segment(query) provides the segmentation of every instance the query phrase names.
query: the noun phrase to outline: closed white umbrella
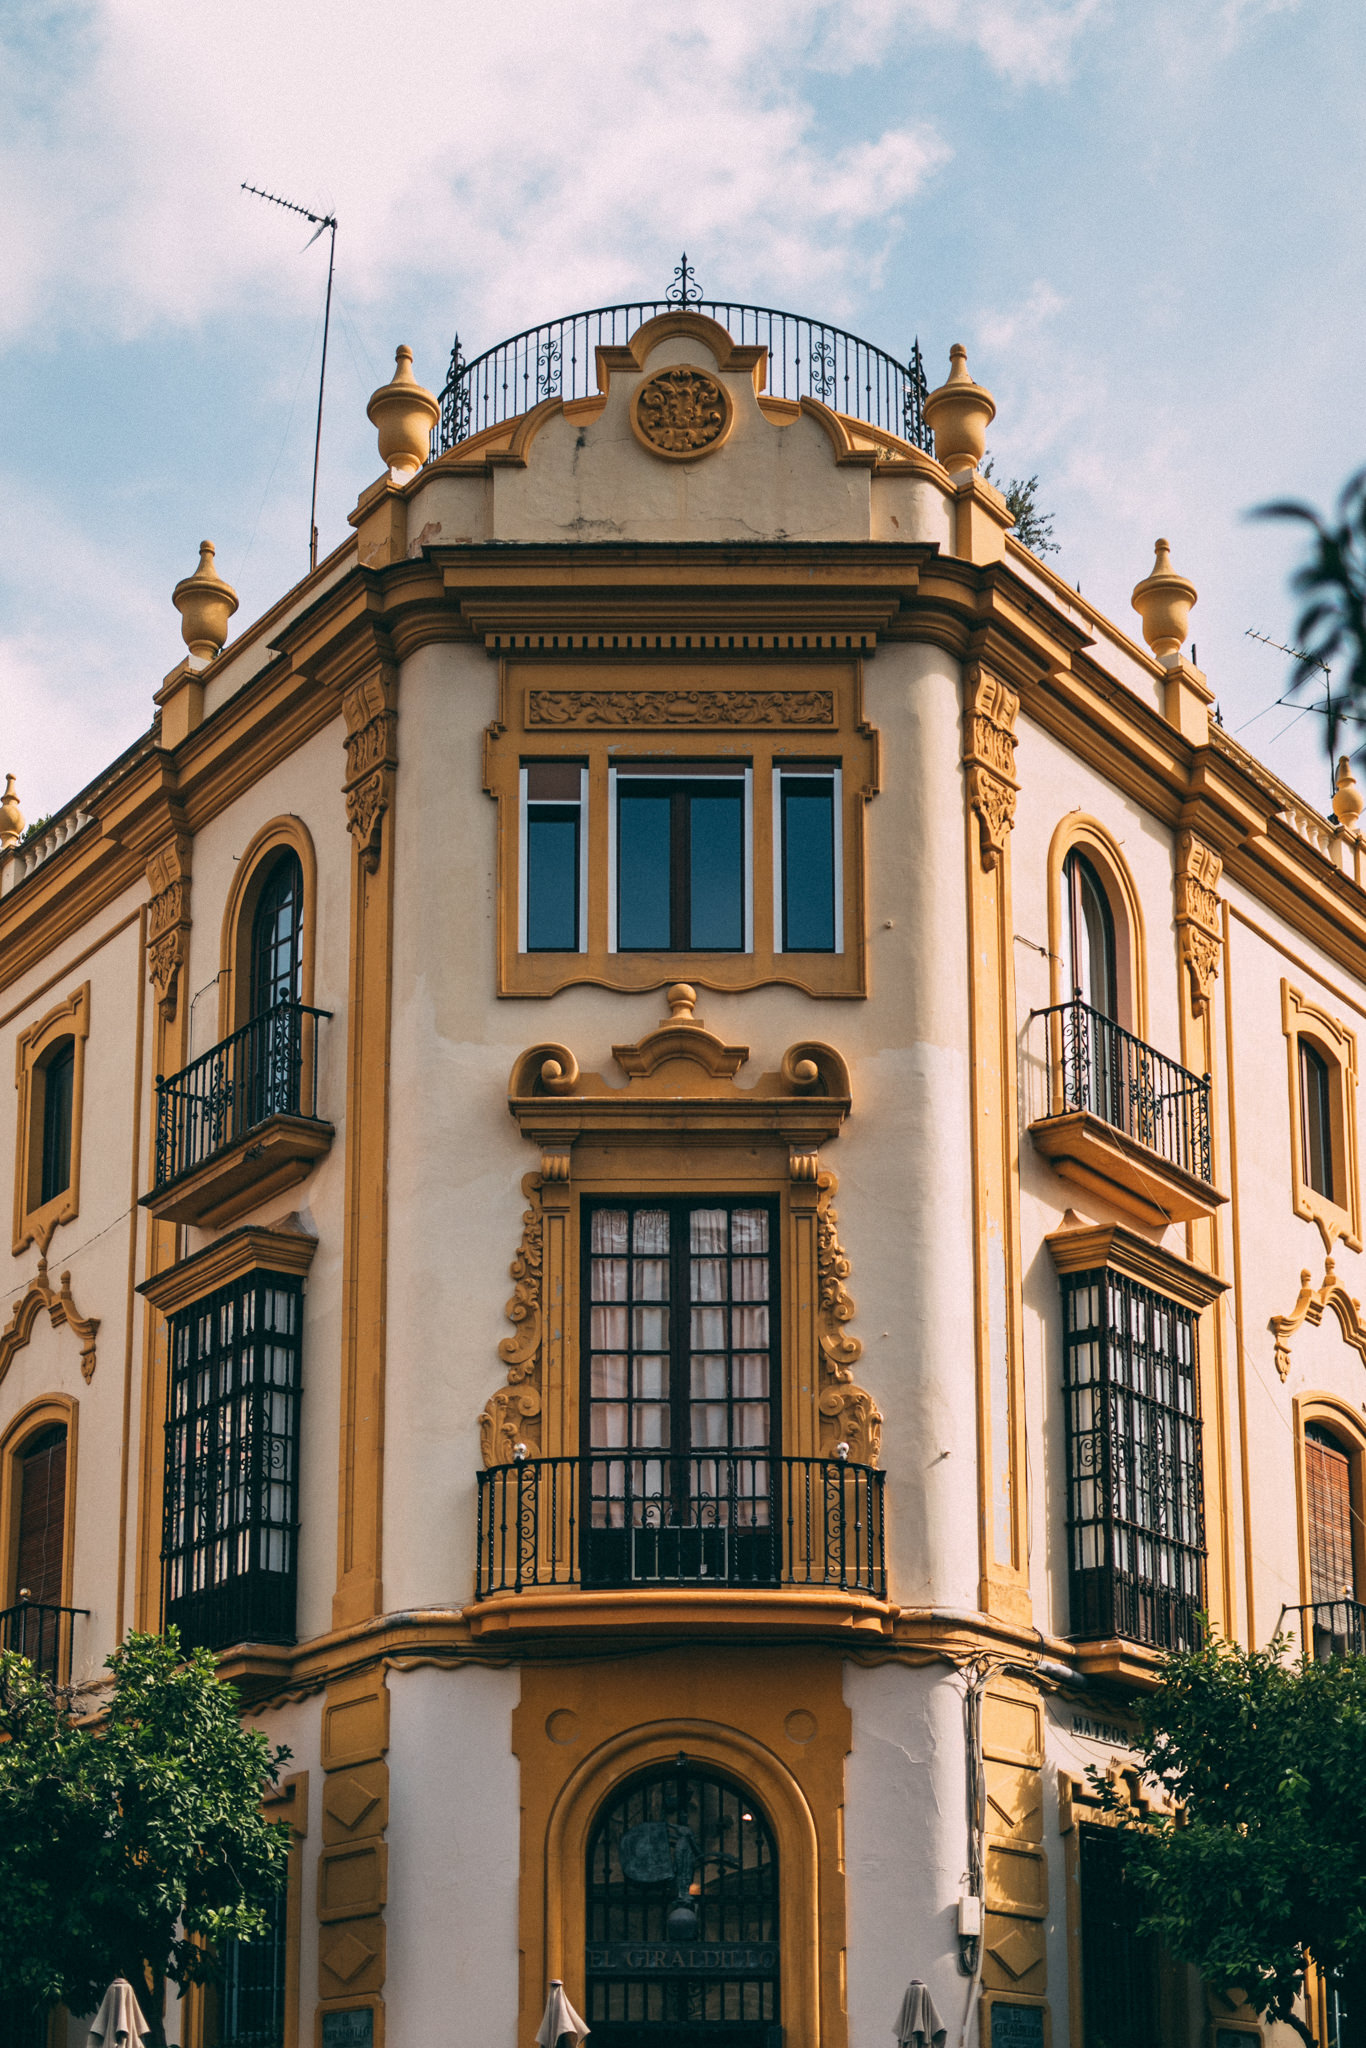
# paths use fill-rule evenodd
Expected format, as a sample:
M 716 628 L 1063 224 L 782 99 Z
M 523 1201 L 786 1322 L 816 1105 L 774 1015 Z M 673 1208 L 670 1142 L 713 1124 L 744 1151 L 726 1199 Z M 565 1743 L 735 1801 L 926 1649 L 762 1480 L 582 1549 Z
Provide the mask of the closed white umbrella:
M 894 2032 L 899 2048 L 941 2048 L 946 2040 L 947 2030 L 941 2019 L 925 1984 L 920 1980 L 912 1980 L 906 1991 Z
M 564 1991 L 562 1980 L 552 1980 L 545 2012 L 535 2039 L 540 2048 L 557 2048 L 562 2040 L 567 2038 L 576 2045 L 588 2036 L 590 2029 L 572 2006 Z
M 88 2038 L 89 2048 L 139 2048 L 142 2041 L 150 2037 L 150 2029 L 139 2007 L 131 1985 L 120 1977 L 110 1984 L 90 2028 Z

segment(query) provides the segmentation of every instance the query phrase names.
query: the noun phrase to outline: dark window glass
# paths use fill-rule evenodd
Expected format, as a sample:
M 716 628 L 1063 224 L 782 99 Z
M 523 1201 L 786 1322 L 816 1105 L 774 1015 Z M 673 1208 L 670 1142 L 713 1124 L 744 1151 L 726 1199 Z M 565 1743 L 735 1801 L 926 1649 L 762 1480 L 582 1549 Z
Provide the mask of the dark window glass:
M 46 1203 L 66 1190 L 70 1182 L 75 1048 L 74 1039 L 66 1038 L 48 1056 L 42 1068 L 42 1142 L 40 1202 Z
M 250 1010 L 254 1018 L 276 1007 L 280 1002 L 300 1000 L 301 977 L 302 871 L 297 854 L 287 850 L 274 861 L 263 881 L 253 919 L 251 943 Z
M 526 852 L 526 950 L 576 950 L 580 947 L 582 784 L 580 763 L 532 763 L 527 767 Z
M 1092 864 L 1078 852 L 1069 853 L 1063 869 L 1068 891 L 1072 986 L 1074 994 L 1101 1014 L 1117 1020 L 1118 1000 L 1114 923 L 1108 897 Z
M 185 1644 L 217 1649 L 242 1640 L 293 1641 L 295 1628 L 301 1284 L 296 1277 L 257 1272 L 171 1318 L 163 1543 L 166 1619 L 180 1628 Z
M 1307 1185 L 1331 1201 L 1336 1199 L 1331 1116 L 1331 1083 L 1328 1063 L 1315 1047 L 1302 1038 L 1298 1047 L 1299 1064 L 1303 1177 Z
M 634 1781 L 615 1795 L 596 1822 L 588 1849 L 585 1971 L 586 2015 L 599 2048 L 639 2048 L 642 2041 L 677 2048 L 714 2041 L 725 2048 L 776 2048 L 783 2036 L 778 2022 L 780 1940 L 777 1853 L 764 1811 L 748 1791 L 699 1771 L 681 1756 L 678 1765 Z
M 1117 1829 L 1083 1824 L 1079 1831 L 1083 2031 L 1084 2048 L 1149 2048 L 1161 2039 L 1158 1958 L 1155 1941 L 1137 1932 L 1142 1913 L 1140 1899 L 1124 1873 L 1121 1840 Z
M 287 1912 L 288 1892 L 284 1887 L 267 1907 L 267 1931 L 249 1943 L 229 1937 L 221 1946 L 220 1963 L 218 2048 L 283 2048 L 286 2005 Z
M 586 1216 L 584 1310 L 584 1438 L 590 1448 L 585 1574 L 600 1583 L 655 1579 L 772 1581 L 777 1569 L 773 1447 L 777 1445 L 777 1281 L 773 1213 L 768 1204 L 663 1201 L 593 1207 Z
M 1064 1276 L 1064 1380 L 1068 1430 L 1068 1514 L 1072 1635 L 1084 1640 L 1120 1636 L 1170 1650 L 1198 1642 L 1204 1566 L 1203 1504 L 1194 1313 L 1113 1271 L 1104 1269 Z
M 782 888 L 782 950 L 834 951 L 836 938 L 835 893 L 835 836 L 834 782 L 832 776 L 800 776 L 784 773 L 780 777 Z
M 670 778 L 622 774 L 617 782 L 618 949 L 624 951 L 744 950 L 744 784 L 738 776 Z

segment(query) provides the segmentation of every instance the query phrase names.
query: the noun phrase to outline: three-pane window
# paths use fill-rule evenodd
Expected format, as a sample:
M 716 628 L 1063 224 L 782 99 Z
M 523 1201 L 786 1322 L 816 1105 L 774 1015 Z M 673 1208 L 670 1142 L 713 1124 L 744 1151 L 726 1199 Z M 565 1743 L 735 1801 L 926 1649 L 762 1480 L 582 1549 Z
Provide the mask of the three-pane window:
M 754 769 L 744 762 L 618 763 L 608 773 L 607 859 L 607 942 L 611 953 L 748 953 L 754 951 Z M 783 953 L 843 953 L 843 892 L 841 770 L 831 763 L 775 763 L 772 778 L 772 879 L 775 952 Z M 582 761 L 523 762 L 519 891 L 519 940 L 522 952 L 582 952 L 588 949 L 589 845 L 588 768 Z

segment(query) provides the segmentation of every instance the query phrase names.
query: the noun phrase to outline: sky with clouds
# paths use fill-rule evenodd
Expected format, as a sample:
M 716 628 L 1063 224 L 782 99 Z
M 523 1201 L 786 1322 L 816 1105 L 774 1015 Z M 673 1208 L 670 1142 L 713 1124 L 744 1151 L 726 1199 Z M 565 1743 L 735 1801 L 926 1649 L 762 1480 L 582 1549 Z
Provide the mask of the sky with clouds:
M 706 291 L 832 319 L 903 357 L 918 334 L 933 384 L 958 339 L 999 405 L 990 440 L 998 475 L 1035 475 L 1061 545 L 1058 570 L 1121 622 L 1160 532 L 1201 592 L 1191 631 L 1230 729 L 1326 809 L 1320 719 L 1273 708 L 1291 665 L 1244 634 L 1290 635 L 1296 530 L 1247 523 L 1246 509 L 1275 495 L 1327 503 L 1366 457 L 1364 301 L 1366 10 L 1308 0 L 508 0 L 411 0 L 400 10 L 342 0 L 4 0 L 0 24 L 0 768 L 15 772 L 28 816 L 58 808 L 149 723 L 152 692 L 183 651 L 169 593 L 208 535 L 249 620 L 304 571 L 326 242 L 305 249 L 308 225 L 241 193 L 243 179 L 339 217 L 338 263 L 320 491 L 322 551 L 345 537 L 345 515 L 379 467 L 363 405 L 406 340 L 424 382 L 439 386 L 457 327 L 468 353 L 558 312 L 663 292 L 684 246 Z

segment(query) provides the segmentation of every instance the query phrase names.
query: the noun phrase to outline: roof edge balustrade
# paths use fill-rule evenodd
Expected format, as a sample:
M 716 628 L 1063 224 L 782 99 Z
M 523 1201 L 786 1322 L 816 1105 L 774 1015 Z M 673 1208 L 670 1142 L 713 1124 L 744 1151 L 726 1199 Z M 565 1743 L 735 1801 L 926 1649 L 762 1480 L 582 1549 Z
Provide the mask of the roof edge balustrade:
M 766 394 L 793 402 L 807 396 L 933 454 L 933 436 L 925 421 L 926 379 L 918 339 L 905 362 L 831 324 L 774 308 L 703 297 L 685 254 L 664 297 L 599 307 L 551 319 L 502 341 L 475 357 L 466 360 L 458 334 L 453 344 L 447 378 L 439 395 L 440 415 L 430 443 L 432 461 L 492 426 L 519 417 L 552 396 L 568 402 L 598 395 L 597 348 L 624 345 L 647 320 L 681 310 L 718 321 L 737 343 L 767 347 Z
M 1210 1079 L 1187 1070 L 1078 998 L 1039 1013 L 1048 1035 L 1049 1113 L 1028 1126 L 1036 1148 L 1062 1175 L 1145 1224 L 1160 1226 L 1211 1217 L 1227 1198 L 1212 1185 Z
M 262 1013 L 176 1074 L 157 1078 L 157 1134 L 153 1189 L 141 1202 L 159 1220 L 214 1227 L 232 1222 L 263 1201 L 303 1179 L 331 1146 L 334 1128 L 317 1114 L 318 1026 L 332 1014 L 289 999 Z

